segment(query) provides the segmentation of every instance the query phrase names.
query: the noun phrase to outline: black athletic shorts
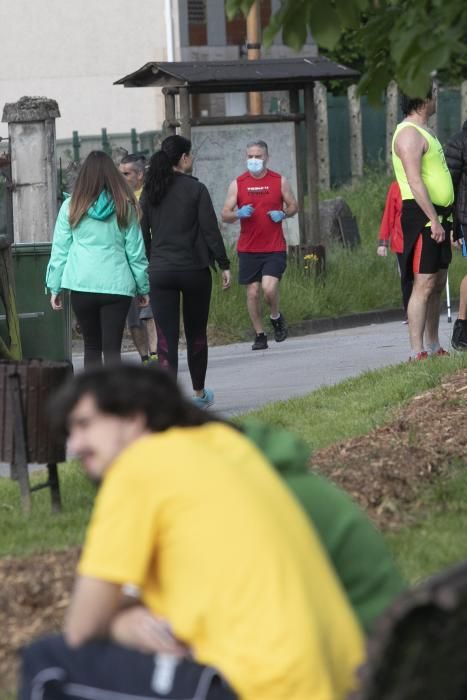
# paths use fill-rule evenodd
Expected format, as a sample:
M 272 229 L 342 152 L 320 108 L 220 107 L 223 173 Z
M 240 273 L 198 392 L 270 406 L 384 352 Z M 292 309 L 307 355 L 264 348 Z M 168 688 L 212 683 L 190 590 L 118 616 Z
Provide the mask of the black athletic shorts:
M 431 227 L 426 227 L 419 235 L 414 246 L 413 259 L 413 274 L 432 274 L 436 273 L 440 270 L 448 268 L 452 258 L 451 243 L 448 229 L 446 232 L 445 240 L 440 243 L 436 242 L 431 236 Z
M 263 276 L 270 276 L 278 278 L 280 280 L 286 269 L 287 263 L 287 254 L 284 250 L 283 252 L 254 253 L 244 252 L 238 252 L 239 264 L 239 284 L 246 285 L 255 282 L 260 282 Z

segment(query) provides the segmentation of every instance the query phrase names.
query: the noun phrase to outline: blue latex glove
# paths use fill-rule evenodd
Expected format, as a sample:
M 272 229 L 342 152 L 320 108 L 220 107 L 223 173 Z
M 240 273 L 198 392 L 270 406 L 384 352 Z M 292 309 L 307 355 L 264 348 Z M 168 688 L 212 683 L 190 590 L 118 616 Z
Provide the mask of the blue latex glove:
M 272 210 L 268 212 L 267 212 L 269 216 L 274 223 L 279 223 L 285 219 L 286 215 L 284 211 L 280 210 Z
M 250 218 L 254 212 L 254 207 L 250 204 L 246 204 L 241 207 L 237 210 L 236 214 L 239 219 L 248 218 Z

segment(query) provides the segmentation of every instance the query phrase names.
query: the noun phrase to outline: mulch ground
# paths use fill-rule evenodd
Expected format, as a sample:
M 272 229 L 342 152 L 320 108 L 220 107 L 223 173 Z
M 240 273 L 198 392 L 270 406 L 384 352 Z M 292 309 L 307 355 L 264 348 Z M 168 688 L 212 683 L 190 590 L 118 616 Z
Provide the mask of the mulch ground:
M 354 497 L 382 529 L 395 529 L 414 520 L 421 491 L 425 485 L 448 469 L 453 462 L 467 464 L 467 431 L 465 427 L 467 412 L 467 370 L 445 379 L 441 387 L 416 397 L 399 412 L 396 420 L 363 436 L 344 441 L 318 451 L 312 457 L 312 467 L 330 477 Z M 16 653 L 19 648 L 36 636 L 60 629 L 69 599 L 79 550 L 74 548 L 69 550 L 30 556 L 22 559 L 6 558 L 0 560 L 0 686 L 0 690 L 13 686 L 16 672 Z

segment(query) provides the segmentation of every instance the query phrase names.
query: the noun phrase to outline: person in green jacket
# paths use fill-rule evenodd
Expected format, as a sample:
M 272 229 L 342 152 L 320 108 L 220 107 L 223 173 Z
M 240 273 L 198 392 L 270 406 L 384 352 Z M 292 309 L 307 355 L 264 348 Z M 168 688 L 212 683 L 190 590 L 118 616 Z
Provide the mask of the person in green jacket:
M 63 309 L 61 290 L 70 290 L 72 307 L 83 334 L 84 344 L 84 367 L 102 364 L 102 354 L 106 363 L 120 360 L 121 344 L 125 321 L 132 298 L 137 296 L 140 307 L 149 305 L 149 283 L 147 271 L 148 264 L 139 222 L 138 205 L 133 192 L 109 156 L 101 151 L 92 151 L 85 160 L 80 170 L 71 198 L 65 199 L 59 212 L 55 227 L 51 255 L 46 274 L 46 285 L 51 292 L 51 306 L 56 311 Z
M 246 419 L 240 426 L 242 431 L 260 450 L 283 478 L 313 524 L 331 561 L 357 617 L 366 633 L 370 632 L 375 621 L 403 590 L 406 586 L 390 555 L 383 537 L 360 508 L 353 502 L 347 494 L 324 477 L 309 471 L 310 450 L 304 442 L 291 433 L 276 426 L 269 426 L 253 419 Z

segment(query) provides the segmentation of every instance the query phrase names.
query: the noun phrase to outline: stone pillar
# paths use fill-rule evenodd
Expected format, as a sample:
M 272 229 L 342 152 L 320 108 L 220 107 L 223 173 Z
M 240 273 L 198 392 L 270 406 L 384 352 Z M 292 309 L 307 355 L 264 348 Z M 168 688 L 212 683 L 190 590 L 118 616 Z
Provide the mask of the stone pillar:
M 14 243 L 51 242 L 58 207 L 57 172 L 55 125 L 55 120 L 60 114 L 57 101 L 41 97 L 22 97 L 18 102 L 4 104 L 2 122 L 8 122 L 11 157 L 11 168 L 13 188 L 12 197 L 14 229 Z

